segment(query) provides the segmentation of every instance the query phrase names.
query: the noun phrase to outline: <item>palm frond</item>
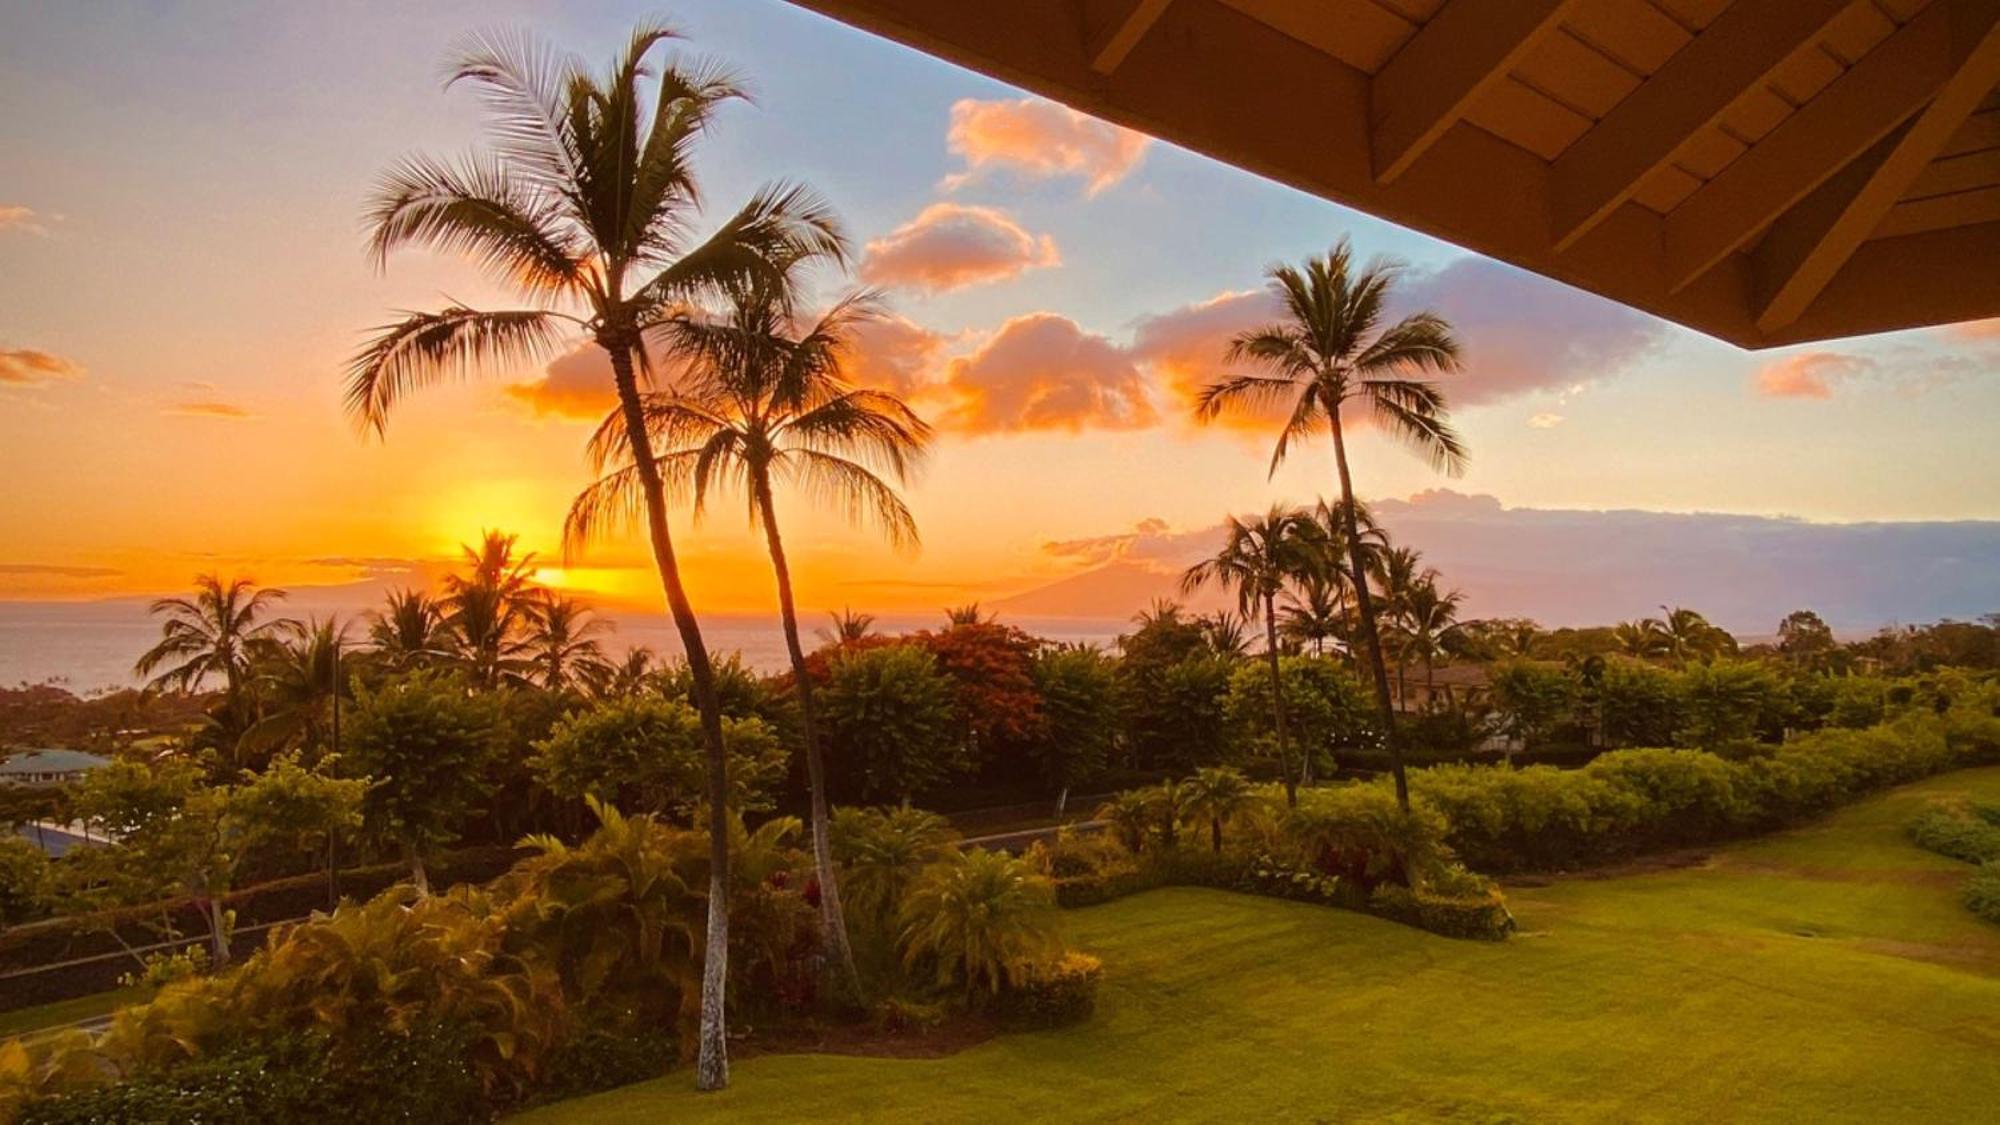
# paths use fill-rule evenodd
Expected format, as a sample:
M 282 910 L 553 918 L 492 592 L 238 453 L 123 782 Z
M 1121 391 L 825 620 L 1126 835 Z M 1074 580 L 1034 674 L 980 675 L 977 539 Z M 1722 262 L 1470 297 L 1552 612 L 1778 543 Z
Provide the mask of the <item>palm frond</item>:
M 500 279 L 534 295 L 557 294 L 577 287 L 583 280 L 578 251 L 564 229 L 559 198 L 534 188 L 490 158 L 467 157 L 455 166 L 424 156 L 408 156 L 383 175 L 368 215 L 370 257 L 379 269 L 393 250 L 412 243 L 449 253 L 466 255 Z
M 570 318 L 543 310 L 488 312 L 452 304 L 438 313 L 406 312 L 403 322 L 383 327 L 357 354 L 349 367 L 346 403 L 348 411 L 362 426 L 381 432 L 393 407 L 409 392 L 452 378 L 463 379 L 481 371 L 532 365 L 553 356 L 562 344 Z

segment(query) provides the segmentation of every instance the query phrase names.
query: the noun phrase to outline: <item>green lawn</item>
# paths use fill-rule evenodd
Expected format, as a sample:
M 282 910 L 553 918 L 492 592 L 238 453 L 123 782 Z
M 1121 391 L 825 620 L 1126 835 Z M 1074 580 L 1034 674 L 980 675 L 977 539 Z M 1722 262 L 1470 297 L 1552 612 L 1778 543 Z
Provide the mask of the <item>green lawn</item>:
M 2000 930 L 1960 908 L 1956 889 L 1969 869 L 1908 845 L 1901 826 L 1933 793 L 1968 792 L 2000 799 L 2000 768 L 1951 775 L 1864 802 L 1820 825 L 1725 849 L 1701 866 L 1510 891 L 1523 933 L 1502 946 L 1450 941 L 1349 912 L 1189 888 L 1154 892 L 1070 915 L 1073 938 L 1106 961 L 1098 1015 L 1074 1030 L 1005 1037 L 938 1061 L 775 1055 L 739 1062 L 727 1093 L 696 1095 L 687 1073 L 539 1110 L 522 1122 L 886 1120 L 890 1121 L 1456 1119 L 1989 1121 L 2000 1108 Z
M 137 988 L 114 990 L 33 1007 L 0 1013 L 0 1039 L 25 1033 L 55 1028 L 110 1013 L 119 1007 L 145 997 L 147 990 Z

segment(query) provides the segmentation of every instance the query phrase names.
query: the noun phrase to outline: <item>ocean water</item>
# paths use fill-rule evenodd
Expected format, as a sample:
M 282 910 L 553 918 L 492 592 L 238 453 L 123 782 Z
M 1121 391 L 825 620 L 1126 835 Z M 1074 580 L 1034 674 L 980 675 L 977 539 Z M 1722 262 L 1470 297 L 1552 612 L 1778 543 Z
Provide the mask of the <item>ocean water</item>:
M 137 685 L 132 663 L 159 638 L 159 626 L 142 599 L 121 599 L 86 603 L 0 602 L 0 686 L 51 682 L 79 693 Z M 751 667 L 768 672 L 780 671 L 787 662 L 777 616 L 717 615 L 703 619 L 704 637 L 713 653 L 738 652 Z M 613 611 L 604 614 L 615 628 L 603 641 L 608 651 L 619 656 L 634 645 L 643 645 L 662 655 L 680 655 L 678 636 L 666 616 Z M 1054 641 L 1107 645 L 1130 625 L 1116 620 L 1006 617 L 1002 620 Z M 895 633 L 942 625 L 941 614 L 883 615 L 875 623 L 876 632 Z M 289 605 L 295 614 L 338 612 L 341 617 L 357 616 L 363 607 Z M 811 632 L 828 624 L 825 613 L 807 613 L 802 620 L 809 647 L 817 642 Z M 349 635 L 358 639 L 362 631 L 358 623 Z

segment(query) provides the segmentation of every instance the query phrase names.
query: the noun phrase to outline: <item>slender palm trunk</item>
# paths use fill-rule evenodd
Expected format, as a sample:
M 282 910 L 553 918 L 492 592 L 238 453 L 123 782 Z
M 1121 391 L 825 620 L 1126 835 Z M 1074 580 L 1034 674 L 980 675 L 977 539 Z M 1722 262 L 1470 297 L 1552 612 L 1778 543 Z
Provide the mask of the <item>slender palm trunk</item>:
M 862 997 L 861 983 L 846 925 L 830 843 L 830 819 L 822 751 L 819 740 L 812 686 L 799 634 L 795 602 L 788 564 L 776 520 L 774 501 L 767 471 L 759 469 L 754 487 L 778 588 L 783 630 L 798 696 L 804 738 L 809 790 L 809 821 L 820 900 L 821 919 L 830 963 L 837 966 L 855 999 Z
M 1286 791 L 1288 807 L 1296 808 L 1298 781 L 1291 768 L 1287 735 L 1286 715 L 1282 695 L 1281 666 L 1277 643 L 1273 595 L 1266 591 L 1263 596 L 1267 646 L 1267 660 L 1271 684 L 1274 719 L 1280 768 Z
M 1355 506 L 1355 500 L 1338 403 L 1329 405 L 1329 416 L 1342 499 L 1354 585 L 1353 593 L 1373 678 L 1383 729 L 1383 740 L 1390 757 L 1399 807 L 1407 812 L 1409 805 L 1407 778 L 1396 729 L 1396 714 L 1371 593 L 1369 589 Z
M 1220 855 L 1222 851 L 1222 819 L 1217 816 L 1210 818 L 1211 835 L 1212 847 L 1214 854 Z
M 680 575 L 668 524 L 664 492 L 636 385 L 633 351 L 641 342 L 633 335 L 606 335 L 598 340 L 610 355 L 628 442 L 645 501 L 647 526 L 658 573 L 685 652 L 705 745 L 711 870 L 704 951 L 696 1082 L 698 1089 L 715 1090 L 727 1087 L 726 997 L 728 961 L 729 848 L 727 809 L 727 764 L 718 698 L 709 656 Z

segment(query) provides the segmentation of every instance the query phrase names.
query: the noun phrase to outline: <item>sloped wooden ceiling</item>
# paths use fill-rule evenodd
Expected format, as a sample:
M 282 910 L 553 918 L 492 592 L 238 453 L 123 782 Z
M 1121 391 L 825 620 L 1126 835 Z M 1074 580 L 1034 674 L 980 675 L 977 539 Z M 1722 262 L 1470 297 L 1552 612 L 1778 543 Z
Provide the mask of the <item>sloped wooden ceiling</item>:
M 2000 315 L 2000 0 L 793 0 L 802 5 L 1074 106 L 1356 208 L 1752 348 Z

